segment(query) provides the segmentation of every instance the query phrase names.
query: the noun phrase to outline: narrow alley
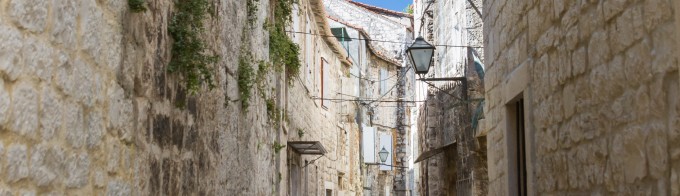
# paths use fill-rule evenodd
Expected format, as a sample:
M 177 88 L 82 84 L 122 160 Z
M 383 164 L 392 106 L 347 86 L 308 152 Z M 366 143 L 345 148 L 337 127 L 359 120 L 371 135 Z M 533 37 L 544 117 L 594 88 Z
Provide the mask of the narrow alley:
M 680 0 L 207 0 L 0 0 L 0 196 L 63 195 L 203 195 L 356 196 L 579 195 L 680 195 L 680 19 Z

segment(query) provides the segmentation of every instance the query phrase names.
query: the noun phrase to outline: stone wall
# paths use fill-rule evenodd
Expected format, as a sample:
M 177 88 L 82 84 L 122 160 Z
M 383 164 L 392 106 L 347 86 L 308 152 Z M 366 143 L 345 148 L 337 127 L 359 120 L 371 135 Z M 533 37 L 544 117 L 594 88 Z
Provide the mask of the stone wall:
M 429 94 L 428 99 L 429 101 L 422 105 L 419 112 L 421 114 L 417 122 L 418 126 L 418 135 L 417 139 L 419 145 L 416 149 L 419 155 L 425 152 L 434 150 L 447 142 L 451 142 L 456 139 L 451 135 L 445 136 L 440 125 L 442 110 L 438 107 L 439 100 L 435 101 L 433 94 Z M 418 193 L 422 195 L 445 195 L 449 188 L 455 188 L 455 184 L 452 184 L 446 180 L 445 170 L 447 162 L 455 163 L 455 157 L 448 157 L 443 153 L 439 154 L 417 163 L 420 175 L 416 177 L 420 183 Z
M 203 86 L 196 95 L 188 94 L 180 75 L 167 72 L 172 42 L 167 30 L 174 8 L 172 1 L 146 0 L 147 12 L 131 13 L 125 0 L 53 0 L 0 0 L 0 139 L 0 194 L 29 195 L 172 195 L 176 194 L 221 195 L 255 195 L 286 194 L 288 170 L 286 149 L 277 154 L 271 145 L 277 142 L 284 145 L 301 127 L 309 131 L 310 140 L 321 140 L 335 159 L 320 161 L 319 170 L 308 179 L 317 183 L 310 189 L 323 191 L 326 182 L 338 183 L 338 170 L 353 176 L 347 158 L 359 151 L 349 145 L 356 142 L 356 127 L 336 128 L 340 118 L 333 111 L 322 112 L 310 97 L 304 97 L 300 85 L 289 88 L 282 74 L 266 75 L 266 95 L 274 97 L 278 106 L 289 109 L 290 124 L 274 126 L 267 114 L 265 100 L 254 94 L 248 111 L 241 107 L 238 86 L 238 60 L 243 48 L 249 48 L 255 60 L 268 60 L 268 35 L 262 27 L 270 9 L 267 1 L 259 1 L 255 23 L 247 35 L 242 33 L 247 24 L 245 3 L 210 1 L 209 17 L 204 21 L 206 29 L 204 36 L 210 53 L 219 55 L 221 60 L 212 67 L 216 86 L 212 91 Z M 319 39 L 318 43 L 334 64 L 336 72 L 342 68 L 336 53 L 330 51 L 326 43 Z M 353 185 L 343 189 L 351 192 L 358 189 Z M 344 129 L 351 135 L 338 137 Z M 297 102 L 310 103 L 299 108 Z M 344 138 L 344 143 L 338 143 L 336 138 Z M 300 1 L 307 5 L 313 1 Z
M 237 99 L 235 73 L 240 45 L 241 32 L 228 29 L 242 29 L 245 22 L 245 5 L 211 2 L 215 8 L 214 17 L 206 21 L 209 34 L 205 36 L 213 52 L 223 57 L 214 69 L 217 88 L 211 91 L 204 89 L 194 96 L 187 93 L 177 75 L 168 73 L 165 68 L 170 58 L 170 40 L 166 29 L 173 5 L 167 1 L 147 0 L 149 10 L 141 13 L 130 13 L 126 1 L 74 1 L 2 0 L 0 4 L 0 37 L 2 82 L 0 93 L 2 103 L 2 147 L 2 188 L 5 193 L 28 194 L 85 195 L 106 193 L 113 195 L 184 194 L 195 193 L 212 195 L 233 193 L 270 194 L 275 176 L 270 147 L 255 153 L 255 142 L 258 134 L 272 134 L 263 118 L 266 112 L 261 101 L 245 114 L 235 102 L 226 104 L 225 94 Z M 253 51 L 261 59 L 267 51 Z M 244 176 L 238 180 L 229 179 L 229 176 Z M 254 36 L 263 36 L 263 30 L 258 30 Z M 261 12 L 262 19 L 267 12 Z
M 668 0 L 621 1 L 601 0 L 537 1 L 517 1 L 496 0 L 484 1 L 485 47 L 487 76 L 485 80 L 486 90 L 486 128 L 488 140 L 490 195 L 508 195 L 517 180 L 509 176 L 512 153 L 507 150 L 514 147 L 507 144 L 514 139 L 510 135 L 508 105 L 521 96 L 525 103 L 528 185 L 530 194 L 558 194 L 675 195 L 680 194 L 678 175 L 680 168 L 679 123 L 678 84 L 678 4 Z
M 466 84 L 462 82 L 450 82 L 438 89 L 433 89 L 429 91 L 427 100 L 420 109 L 421 118 L 417 122 L 419 126 L 418 140 L 419 140 L 418 152 L 421 162 L 419 162 L 421 173 L 419 177 L 421 183 L 420 194 L 441 195 L 487 195 L 487 169 L 485 146 L 482 146 L 484 140 L 476 137 L 477 122 L 473 116 L 479 110 L 481 93 L 476 93 L 484 90 L 480 79 L 471 71 Z
M 481 46 L 485 42 L 482 34 L 484 27 L 479 11 L 484 7 L 481 0 L 459 1 L 433 0 L 414 0 L 415 36 L 422 36 L 430 43 L 436 46 L 434 62 L 427 76 L 436 78 L 449 77 L 468 77 L 469 97 L 478 98 L 482 97 L 483 86 L 472 63 L 475 56 L 481 63 L 485 61 Z M 451 131 L 442 133 L 451 134 L 447 137 L 440 134 L 438 137 L 448 138 L 456 138 L 459 132 L 452 131 L 467 126 L 472 126 L 471 117 L 465 118 L 466 121 L 455 121 L 462 117 L 460 111 L 447 106 L 460 101 L 439 92 L 435 97 L 429 96 L 428 91 L 440 91 L 442 86 L 450 85 L 445 82 L 431 82 L 427 84 L 420 81 L 415 90 L 420 100 L 436 101 L 436 106 L 429 106 L 427 110 L 437 110 L 436 115 L 429 117 L 428 121 L 442 121 L 436 126 L 441 129 L 450 128 Z M 457 183 L 464 184 L 457 191 L 454 187 L 450 190 L 459 194 L 467 194 L 471 192 L 478 195 L 484 195 L 485 191 L 481 190 L 469 191 L 479 187 L 485 187 L 485 178 L 475 178 L 479 183 L 470 180 L 463 182 L 464 176 L 473 173 L 477 175 L 485 173 L 483 160 L 475 158 L 480 164 L 471 163 L 464 165 L 456 165 L 454 169 L 459 171 L 460 179 L 454 175 L 450 185 L 441 185 L 447 180 L 422 180 L 420 186 L 429 189 L 420 193 L 428 192 L 433 195 L 433 190 L 444 192 L 448 191 L 447 186 L 455 187 Z M 460 147 L 453 152 L 457 157 L 434 157 L 429 162 L 423 161 L 415 167 L 421 167 L 421 171 L 430 170 L 437 168 L 443 172 L 430 171 L 426 173 L 422 172 L 418 175 L 435 175 L 447 171 L 445 162 L 465 160 L 471 153 L 470 146 L 461 143 L 464 148 Z M 420 139 L 419 143 L 422 148 L 420 153 L 446 144 L 446 142 Z M 477 139 L 471 134 L 464 137 L 473 144 L 477 144 Z M 461 172 L 461 168 L 475 169 L 474 173 L 470 171 Z M 418 133 L 427 133 L 431 130 L 418 130 Z M 416 107 L 428 107 L 422 105 L 416 103 Z M 477 107 L 471 106 L 469 111 L 473 111 Z M 462 97 L 463 93 L 455 93 L 453 94 Z M 480 102 L 470 101 L 476 106 Z M 436 166 L 431 166 L 434 161 Z M 424 176 L 420 179 L 429 178 Z M 418 137 L 425 137 L 422 134 Z M 416 115 L 426 115 L 420 113 Z

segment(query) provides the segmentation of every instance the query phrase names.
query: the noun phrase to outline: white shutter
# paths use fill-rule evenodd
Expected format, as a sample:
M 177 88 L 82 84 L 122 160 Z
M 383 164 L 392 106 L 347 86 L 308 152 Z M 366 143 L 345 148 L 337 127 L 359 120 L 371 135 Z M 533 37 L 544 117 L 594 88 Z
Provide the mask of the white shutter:
M 376 132 L 374 127 L 364 127 L 363 130 L 362 141 L 364 162 L 367 163 L 375 163 L 376 161 L 375 143 L 376 139 L 375 136 Z
M 380 140 L 378 148 L 378 151 L 381 151 L 384 147 L 389 153 L 385 162 L 383 163 L 386 165 L 380 165 L 380 170 L 392 170 L 392 166 L 384 166 L 387 165 L 393 165 L 392 162 L 392 158 L 393 154 L 392 149 L 392 138 L 393 138 L 390 132 L 380 132 Z
M 385 68 L 381 68 L 379 73 L 380 87 L 380 92 L 381 96 L 387 93 L 388 87 L 387 83 L 388 73 L 386 69 Z
M 332 65 L 325 60 L 327 59 L 323 59 L 323 66 L 322 68 L 323 74 L 322 78 L 323 82 L 323 87 L 322 85 L 323 91 L 323 96 L 324 100 L 322 105 L 328 108 L 330 107 L 331 101 L 326 99 L 330 99 L 334 98 L 330 95 L 332 95 L 331 82 L 331 73 Z

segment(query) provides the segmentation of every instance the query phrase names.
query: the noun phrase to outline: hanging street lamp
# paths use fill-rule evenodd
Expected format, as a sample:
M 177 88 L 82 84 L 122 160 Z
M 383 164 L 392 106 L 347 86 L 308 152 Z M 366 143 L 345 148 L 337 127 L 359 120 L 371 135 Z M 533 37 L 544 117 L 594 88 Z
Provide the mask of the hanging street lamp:
M 415 70 L 415 73 L 421 76 L 420 81 L 466 81 L 465 77 L 460 77 L 438 78 L 424 78 L 423 76 L 428 73 L 433 61 L 435 47 L 429 43 L 421 36 L 418 36 L 411 46 L 406 49 L 407 53 Z
M 384 148 L 386 147 L 382 147 L 382 148 L 378 153 L 381 163 L 366 163 L 366 165 L 378 165 L 391 167 L 400 168 L 408 168 L 408 167 L 385 164 L 389 155 L 389 152 Z
M 381 162 L 384 164 L 385 163 L 387 158 L 389 154 L 389 152 L 383 147 L 381 151 L 379 151 L 379 154 L 378 152 Z
M 423 75 L 428 73 L 430 67 L 433 60 L 434 53 L 435 47 L 427 42 L 422 36 L 419 36 L 410 47 L 407 48 L 407 53 L 414 67 L 416 74 Z

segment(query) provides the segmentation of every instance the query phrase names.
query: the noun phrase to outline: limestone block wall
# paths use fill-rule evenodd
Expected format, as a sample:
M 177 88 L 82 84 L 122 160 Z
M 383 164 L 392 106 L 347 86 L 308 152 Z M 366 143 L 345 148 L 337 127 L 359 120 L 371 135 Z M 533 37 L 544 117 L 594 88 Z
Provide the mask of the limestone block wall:
M 417 20 L 414 21 L 415 29 L 414 36 L 422 36 L 429 42 L 434 45 L 469 46 L 473 47 L 482 62 L 484 61 L 482 46 L 484 41 L 483 30 L 483 21 L 477 10 L 482 11 L 483 4 L 481 0 L 465 1 L 429 1 L 417 0 L 413 2 L 415 6 L 414 15 Z M 440 46 L 436 48 L 436 53 L 434 59 L 435 65 L 429 73 L 437 77 L 446 77 L 463 76 L 464 68 L 467 63 L 468 47 L 452 47 Z
M 432 101 L 428 101 L 420 107 L 420 113 L 418 121 L 418 143 L 419 145 L 417 149 L 419 154 L 432 150 L 443 145 L 446 138 L 442 135 L 440 127 L 439 116 L 442 112 L 440 107 L 436 107 L 438 102 Z M 442 191 L 449 186 L 445 182 L 445 176 L 442 167 L 446 157 L 442 153 L 417 163 L 420 174 L 417 178 L 420 182 L 418 191 L 417 192 L 422 195 L 441 195 L 446 193 Z M 435 95 L 429 94 L 428 98 L 434 98 Z M 451 140 L 455 138 L 448 138 Z
M 248 34 L 242 33 L 247 24 L 245 3 L 211 1 L 209 17 L 205 21 L 206 32 L 202 37 L 208 45 L 209 52 L 222 57 L 213 67 L 216 88 L 210 91 L 204 86 L 196 96 L 188 93 L 178 75 L 167 72 L 172 41 L 166 31 L 174 8 L 172 1 L 146 0 L 147 12 L 131 13 L 126 1 L 120 0 L 0 0 L 0 194 L 25 195 L 191 195 L 258 195 L 285 194 L 286 152 L 276 153 L 271 146 L 276 142 L 286 144 L 288 134 L 297 135 L 293 124 L 287 130 L 273 126 L 267 115 L 265 100 L 254 95 L 247 111 L 240 107 L 237 69 L 241 48 L 249 48 L 255 60 L 268 60 L 268 36 L 262 27 L 269 9 L 268 1 L 259 1 L 255 23 Z M 332 132 L 325 132 L 337 126 L 337 119 L 333 113 L 324 122 L 315 110 L 311 117 L 298 120 L 310 125 L 311 135 L 327 144 L 335 144 Z M 271 74 L 265 79 L 267 92 L 283 107 L 289 94 L 282 75 Z M 331 168 L 337 167 L 349 177 L 350 170 L 328 162 Z M 322 179 L 334 182 L 339 179 L 328 175 Z M 310 180 L 322 181 L 320 175 L 310 176 Z M 322 191 L 323 182 L 312 188 Z
M 509 177 L 510 148 L 508 103 L 518 96 L 525 99 L 528 182 L 529 193 L 538 195 L 551 194 L 675 195 L 680 194 L 678 175 L 680 169 L 679 122 L 678 39 L 678 5 L 676 1 L 663 0 L 623 1 L 597 0 L 539 1 L 515 1 L 494 0 L 484 1 L 485 49 L 487 74 L 485 79 L 486 97 L 485 115 L 488 134 L 489 195 L 508 195 L 515 180 Z
M 18 194 L 99 195 L 104 193 L 113 195 L 200 194 L 214 195 L 234 193 L 255 194 L 270 194 L 274 183 L 275 175 L 270 148 L 260 149 L 260 154 L 256 153 L 257 138 L 273 134 L 264 120 L 266 116 L 263 101 L 257 99 L 248 113 L 243 112 L 235 102 L 228 104 L 225 97 L 237 98 L 235 71 L 240 45 L 241 32 L 229 29 L 241 29 L 245 23 L 245 5 L 211 2 L 215 9 L 205 36 L 213 52 L 223 58 L 214 68 L 217 88 L 211 91 L 202 89 L 199 95 L 188 95 L 176 74 L 169 74 L 165 67 L 169 60 L 170 42 L 167 27 L 173 4 L 169 1 L 147 0 L 148 11 L 141 13 L 130 13 L 126 1 L 81 1 L 1 0 L 0 5 L 0 75 L 0 133 L 1 137 L 0 192 Z M 264 58 L 267 51 L 260 49 L 254 52 L 257 57 Z M 255 40 L 252 45 L 263 45 L 264 41 Z M 264 36 L 261 29 L 252 36 Z M 237 181 L 229 177 L 240 176 Z M 267 15 L 263 10 L 260 17 Z
M 468 15 L 464 12 L 467 1 L 435 1 L 431 7 L 434 11 L 434 15 L 433 19 L 434 25 L 431 33 L 434 35 L 434 39 L 429 41 L 433 44 L 464 45 L 468 45 L 467 34 L 467 28 L 469 28 L 467 23 Z M 467 62 L 466 60 L 467 49 L 459 47 L 439 47 L 436 51 L 435 62 L 437 66 L 433 66 L 432 72 L 438 77 L 455 77 L 464 75 L 463 70 L 464 66 Z M 423 35 L 426 35 L 428 31 L 424 30 Z

